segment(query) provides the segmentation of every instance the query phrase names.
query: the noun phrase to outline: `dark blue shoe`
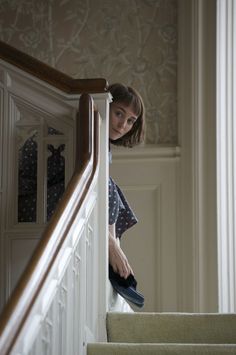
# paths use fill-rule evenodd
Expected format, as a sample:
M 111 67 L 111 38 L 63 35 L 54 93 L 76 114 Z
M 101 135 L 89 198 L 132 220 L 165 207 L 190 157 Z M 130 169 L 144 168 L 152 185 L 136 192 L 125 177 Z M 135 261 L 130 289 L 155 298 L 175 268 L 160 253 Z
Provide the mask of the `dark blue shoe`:
M 126 279 L 122 277 L 117 273 L 113 271 L 113 269 L 110 264 L 109 267 L 109 278 L 112 285 L 116 292 L 120 294 L 123 297 L 130 302 L 131 302 L 140 308 L 144 306 L 144 299 L 143 295 L 136 290 L 137 282 L 134 277 L 134 276 L 130 274 L 127 279 Z

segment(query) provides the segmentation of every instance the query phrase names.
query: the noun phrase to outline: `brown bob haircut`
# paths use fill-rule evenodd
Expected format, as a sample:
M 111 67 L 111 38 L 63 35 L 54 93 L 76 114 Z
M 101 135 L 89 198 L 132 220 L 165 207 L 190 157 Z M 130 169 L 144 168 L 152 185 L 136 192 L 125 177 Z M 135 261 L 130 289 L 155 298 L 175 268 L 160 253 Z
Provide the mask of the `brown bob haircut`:
M 110 140 L 111 144 L 127 147 L 132 147 L 144 141 L 145 127 L 145 111 L 143 101 L 139 93 L 133 88 L 119 83 L 116 83 L 109 86 L 108 90 L 111 94 L 113 98 L 113 102 L 117 103 L 121 103 L 126 106 L 131 106 L 134 112 L 137 117 L 137 119 L 133 125 L 131 130 L 122 137 L 116 140 Z

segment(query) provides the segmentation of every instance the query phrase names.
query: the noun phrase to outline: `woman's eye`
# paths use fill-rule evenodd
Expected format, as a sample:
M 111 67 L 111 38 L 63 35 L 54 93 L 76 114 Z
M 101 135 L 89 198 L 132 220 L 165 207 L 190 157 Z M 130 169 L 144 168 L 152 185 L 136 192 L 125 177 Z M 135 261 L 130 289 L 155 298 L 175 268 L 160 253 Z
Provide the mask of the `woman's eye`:
M 135 121 L 134 119 L 130 118 L 127 120 L 127 122 L 129 125 L 133 125 Z
M 123 117 L 123 113 L 120 111 L 116 111 L 116 116 L 119 117 Z

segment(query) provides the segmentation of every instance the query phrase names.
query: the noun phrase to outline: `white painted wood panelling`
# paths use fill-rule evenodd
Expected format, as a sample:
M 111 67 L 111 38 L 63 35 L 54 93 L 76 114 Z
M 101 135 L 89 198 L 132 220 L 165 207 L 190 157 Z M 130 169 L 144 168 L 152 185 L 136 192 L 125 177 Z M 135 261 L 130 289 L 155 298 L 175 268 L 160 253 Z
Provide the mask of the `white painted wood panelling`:
M 138 218 L 139 222 L 124 234 L 122 239 L 121 244 L 133 268 L 138 284 L 138 290 L 144 294 L 145 298 L 145 311 L 174 311 L 178 310 L 177 296 L 178 290 L 178 263 L 176 250 L 177 238 L 177 219 L 176 215 L 179 154 L 179 149 L 175 147 L 166 148 L 146 147 L 141 148 L 125 149 L 112 148 L 113 154 L 112 163 L 110 167 L 110 174 L 121 188 Z
M 46 278 L 11 351 L 12 354 L 72 354 L 86 355 L 86 342 L 106 341 L 106 313 L 108 309 L 108 230 L 107 226 L 108 216 L 108 141 L 108 122 L 110 94 L 93 94 L 95 104 L 99 111 L 100 135 L 98 169 L 81 207 L 71 225 L 67 226 L 66 221 L 77 201 L 73 195 L 52 235 L 48 251 L 57 237 L 67 229 L 67 235 Z M 1 192 L 0 196 L 1 208 L 1 286 L 1 306 L 3 306 L 26 266 L 40 238 L 46 223 L 46 212 L 45 189 L 47 178 L 45 161 L 47 157 L 46 147 L 48 143 L 66 144 L 65 155 L 66 184 L 72 174 L 74 162 L 74 145 L 75 119 L 78 107 L 79 95 L 69 96 L 0 61 L 3 75 L 0 75 L 0 80 L 1 120 L 1 134 L 3 138 L 0 161 Z M 37 192 L 38 199 L 37 203 L 39 212 L 35 222 L 18 222 L 17 213 L 18 165 L 17 154 L 20 142 L 29 132 L 36 129 L 39 133 L 37 141 L 39 149 L 38 178 L 40 182 Z M 51 125 L 64 134 L 50 137 L 44 135 L 46 127 Z M 7 338 L 12 324 L 8 324 L 1 337 L 1 343 Z M 13 324 L 20 308 L 16 308 L 11 318 Z M 32 290 L 29 286 L 23 291 L 25 298 Z M 44 267 L 44 261 L 41 257 L 37 271 Z M 20 130 L 20 137 L 16 135 Z
M 65 143 L 66 147 L 65 152 L 65 182 L 67 183 L 72 173 L 74 161 L 69 157 L 74 156 L 74 125 L 76 110 L 76 106 L 78 106 L 78 96 L 75 100 L 68 101 L 58 90 L 54 90 L 43 84 L 39 85 L 39 81 L 36 82 L 26 75 L 22 76 L 13 68 L 5 63 L 1 63 L 3 78 L 2 84 L 3 88 L 2 92 L 1 101 L 2 123 L 3 138 L 1 141 L 3 145 L 1 152 L 2 197 L 1 204 L 1 268 L 2 272 L 1 289 L 4 290 L 1 295 L 1 307 L 3 306 L 17 282 L 31 256 L 34 249 L 37 244 L 46 221 L 46 200 L 45 187 L 47 175 L 46 170 L 47 148 L 47 143 L 56 144 Z M 19 145 L 24 137 L 22 134 L 30 130 L 38 132 L 38 165 L 37 174 L 38 178 L 37 191 L 37 218 L 36 223 L 19 223 L 17 216 L 18 184 L 18 153 Z M 52 136 L 45 139 L 45 125 L 51 126 L 62 132 L 63 136 Z M 55 138 L 60 139 L 55 143 Z
M 178 0 L 178 108 L 179 142 L 181 149 L 179 198 L 178 209 L 178 252 L 181 268 L 179 276 L 180 290 L 180 310 L 192 312 L 214 312 L 218 310 L 217 279 L 217 227 L 216 204 L 216 0 Z
M 98 212 L 98 188 L 97 184 L 93 184 L 83 205 L 69 231 L 66 239 L 37 298 L 20 334 L 19 338 L 11 352 L 13 354 L 65 354 L 72 355 L 77 354 L 86 355 L 86 342 L 93 342 L 99 340 L 106 340 L 98 337 L 102 326 L 105 330 L 105 318 L 106 312 L 103 312 L 103 323 L 100 322 L 101 311 L 98 307 L 100 296 L 99 286 L 104 285 L 100 273 L 100 264 L 104 262 L 98 257 L 98 243 L 102 243 L 102 239 L 99 238 L 97 222 L 100 220 L 96 217 Z
M 7 288 L 11 289 L 16 284 L 20 277 L 27 264 L 32 253 L 35 249 L 38 243 L 39 235 L 31 235 L 26 238 L 24 234 L 19 234 L 12 236 L 5 234 L 8 241 L 8 247 L 9 249 L 7 253 L 9 260 L 8 269 L 6 269 L 8 277 L 7 284 L 6 283 Z
M 11 293 L 31 256 L 45 226 L 47 211 L 47 195 L 46 191 L 47 181 L 47 160 L 48 154 L 47 145 L 52 144 L 56 147 L 61 144 L 65 144 L 63 155 L 65 159 L 65 186 L 68 182 L 74 169 L 75 121 L 79 99 L 79 95 L 69 95 L 23 72 L 0 60 L 0 136 L 1 140 L 0 161 L 0 200 L 1 204 L 0 223 L 0 267 L 1 271 L 0 298 L 0 308 L 2 308 Z M 38 180 L 37 187 L 37 216 L 35 223 L 25 222 L 19 223 L 17 217 L 18 205 L 18 151 L 24 139 L 34 131 L 37 131 L 38 159 L 37 176 Z M 103 120 L 108 116 L 108 100 L 109 94 L 93 94 L 94 99 Z M 100 163 L 104 172 L 103 177 L 99 176 L 101 186 L 106 180 L 106 159 L 104 158 Z M 56 135 L 47 135 L 47 127 L 52 127 L 63 133 Z M 101 136 L 106 137 L 107 124 L 101 124 Z M 102 193 L 104 197 L 99 203 L 103 204 L 106 197 L 106 191 L 105 186 Z M 105 137 L 100 149 L 106 153 Z M 103 309 L 106 303 L 106 297 L 103 302 Z M 106 221 L 107 215 L 106 213 L 103 220 Z M 103 270 L 106 276 L 108 270 Z M 103 258 L 108 258 L 106 253 Z
M 236 115 L 236 72 L 235 68 L 236 54 L 236 6 L 235 1 L 231 0 L 226 1 L 218 0 L 217 3 L 217 143 L 217 200 L 218 204 L 217 208 L 218 218 L 218 261 L 219 285 L 218 289 L 219 295 L 219 308 L 221 312 L 236 312 L 236 155 L 235 151 L 236 145 L 236 127 L 235 123 Z

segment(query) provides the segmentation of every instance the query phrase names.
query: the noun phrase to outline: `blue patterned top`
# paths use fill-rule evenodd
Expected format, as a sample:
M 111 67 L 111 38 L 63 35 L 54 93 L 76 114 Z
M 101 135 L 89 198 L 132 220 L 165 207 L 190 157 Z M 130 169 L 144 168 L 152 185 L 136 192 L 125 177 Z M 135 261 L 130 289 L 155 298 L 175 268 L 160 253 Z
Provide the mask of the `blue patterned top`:
M 115 223 L 116 231 L 116 237 L 121 238 L 122 234 L 128 229 L 135 225 L 138 221 L 134 213 L 128 203 L 123 193 L 119 187 L 110 176 L 109 181 L 109 224 L 111 225 Z M 109 158 L 111 164 L 111 153 L 109 152 L 110 155 Z

